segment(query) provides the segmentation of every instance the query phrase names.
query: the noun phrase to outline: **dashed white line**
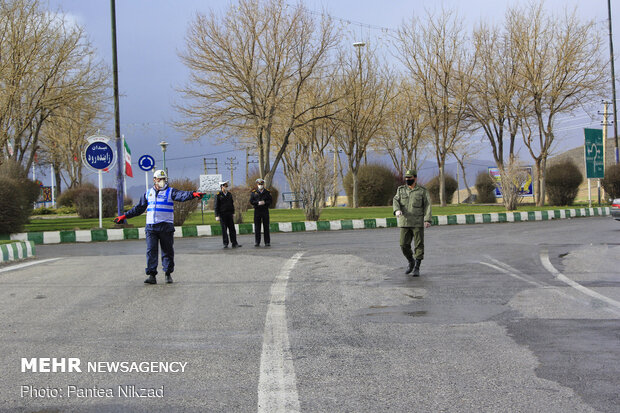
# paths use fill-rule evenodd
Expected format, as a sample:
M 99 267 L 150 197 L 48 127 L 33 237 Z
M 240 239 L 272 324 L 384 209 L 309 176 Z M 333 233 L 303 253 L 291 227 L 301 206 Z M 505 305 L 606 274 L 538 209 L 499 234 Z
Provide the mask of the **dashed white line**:
M 271 296 L 267 311 L 263 340 L 263 344 L 260 365 L 260 372 L 258 388 L 258 412 L 300 412 L 300 407 L 296 385 L 296 379 L 288 335 L 285 304 L 286 294 L 286 288 L 290 273 L 304 252 L 298 252 L 286 262 L 282 269 L 273 282 L 271 289 Z

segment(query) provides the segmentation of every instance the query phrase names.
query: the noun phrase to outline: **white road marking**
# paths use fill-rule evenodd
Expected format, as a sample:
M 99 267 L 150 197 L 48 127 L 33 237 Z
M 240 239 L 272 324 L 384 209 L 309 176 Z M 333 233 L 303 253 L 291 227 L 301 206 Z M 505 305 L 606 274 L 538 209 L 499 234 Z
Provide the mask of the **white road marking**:
M 532 284 L 538 287 L 543 287 L 543 285 L 538 282 L 530 280 L 521 276 L 516 274 L 516 271 L 513 271 L 507 270 L 496 265 L 490 264 L 487 262 L 480 262 L 480 264 L 482 264 L 504 273 L 510 275 L 510 276 L 527 283 Z M 498 261 L 494 259 L 492 259 L 494 258 L 486 257 L 494 261 Z
M 59 260 L 61 258 L 52 258 L 48 259 L 40 260 L 36 261 L 32 261 L 15 265 L 7 267 L 0 269 L 0 273 L 14 270 L 34 265 L 41 264 L 48 262 Z
M 272 284 L 270 302 L 267 310 L 260 366 L 260 374 L 258 388 L 258 412 L 300 412 L 300 407 L 296 385 L 296 379 L 288 335 L 285 304 L 286 296 L 286 288 L 290 273 L 304 252 L 298 252 L 286 262 Z
M 590 289 L 570 279 L 560 272 L 551 264 L 547 250 L 541 250 L 540 255 L 541 261 L 546 270 L 555 276 L 555 278 L 561 281 L 574 288 L 582 293 L 587 295 L 593 298 L 600 300 L 617 309 L 620 309 L 620 302 L 619 302 Z
M 564 291 L 565 287 L 560 288 L 560 287 L 550 285 L 546 283 L 530 279 L 530 277 L 522 272 L 501 261 L 495 259 L 487 255 L 486 258 L 494 262 L 496 265 L 485 262 L 479 262 L 482 264 L 518 279 L 524 282 L 526 282 L 540 288 L 548 289 L 566 298 L 584 305 L 590 305 L 590 303 L 584 299 L 582 295 L 576 294 L 573 296 Z M 602 310 L 609 312 L 615 315 L 620 314 L 615 308 L 602 308 Z

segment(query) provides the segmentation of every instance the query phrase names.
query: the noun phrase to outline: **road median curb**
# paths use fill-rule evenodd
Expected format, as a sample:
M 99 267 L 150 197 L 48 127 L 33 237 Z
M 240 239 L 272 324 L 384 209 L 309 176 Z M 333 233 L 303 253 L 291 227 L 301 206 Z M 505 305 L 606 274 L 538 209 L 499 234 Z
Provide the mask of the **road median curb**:
M 16 242 L 4 244 L 0 244 L 0 263 L 15 261 L 35 256 L 35 241 L 19 241 L 21 242 Z
M 584 208 L 519 212 L 503 212 L 433 216 L 433 225 L 453 225 L 516 222 L 537 221 L 583 217 L 605 216 L 610 214 L 610 207 L 600 207 L 598 208 Z M 60 231 L 34 232 L 11 234 L 9 239 L 21 241 L 31 241 L 35 244 L 49 244 L 128 240 L 133 239 L 145 239 L 144 228 L 122 228 L 118 229 L 103 229 Z M 367 229 L 397 227 L 397 218 L 372 218 L 370 219 L 357 219 L 326 221 L 309 221 L 270 223 L 270 232 L 298 232 Z M 211 236 L 221 236 L 221 226 L 217 225 L 195 225 L 175 227 L 175 238 Z M 253 223 L 243 223 L 235 225 L 238 234 L 253 234 Z

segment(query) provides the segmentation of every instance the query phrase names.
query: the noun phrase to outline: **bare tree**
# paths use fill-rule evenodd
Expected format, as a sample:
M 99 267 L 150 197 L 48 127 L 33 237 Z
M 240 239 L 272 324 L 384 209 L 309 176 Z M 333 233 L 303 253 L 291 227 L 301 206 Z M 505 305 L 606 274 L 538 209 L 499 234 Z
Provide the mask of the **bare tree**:
M 513 156 L 503 164 L 501 179 L 496 185 L 500 190 L 506 206 L 507 210 L 515 210 L 522 199 L 525 188 L 528 183 L 530 176 L 524 165 L 517 156 Z M 511 206 L 511 209 L 507 209 Z
M 393 76 L 385 64 L 381 64 L 375 50 L 367 46 L 363 54 L 359 50 L 357 55 L 353 50 L 348 49 L 342 52 L 340 67 L 338 73 L 339 84 L 342 89 L 342 98 L 337 103 L 339 110 L 336 116 L 337 134 L 337 143 L 347 157 L 348 167 L 353 179 L 353 207 L 358 207 L 358 189 L 357 174 L 371 141 L 382 134 L 390 102 L 393 98 Z
M 596 30 L 596 23 L 592 21 L 580 22 L 577 18 L 576 11 L 562 15 L 547 15 L 540 4 L 531 4 L 528 8 L 510 8 L 507 17 L 507 28 L 511 37 L 511 42 L 517 53 L 517 66 L 522 79 L 519 84 L 532 110 L 532 115 L 524 118 L 523 137 L 524 143 L 535 163 L 537 184 L 535 188 L 537 205 L 544 205 L 545 197 L 545 174 L 547 157 L 555 138 L 554 123 L 556 116 L 563 113 L 571 113 L 587 104 L 601 98 L 606 89 L 606 78 L 605 63 L 601 54 L 602 42 Z
M 472 199 L 472 193 L 470 188 L 467 182 L 467 175 L 465 166 L 467 162 L 474 158 L 480 152 L 481 148 L 478 143 L 474 142 L 470 139 L 471 140 L 462 140 L 453 146 L 451 153 L 457 161 L 458 166 L 461 170 L 464 184 L 468 194 L 469 199 Z
M 398 84 L 397 93 L 390 104 L 383 135 L 377 138 L 373 146 L 380 151 L 384 150 L 388 153 L 398 175 L 402 177 L 407 169 L 418 169 L 425 157 L 424 155 L 431 143 L 428 138 L 427 130 L 428 120 L 422 106 L 421 90 L 402 77 Z
M 87 137 L 103 126 L 104 120 L 104 113 L 100 102 L 89 102 L 82 100 L 76 100 L 68 107 L 57 110 L 49 118 L 43 127 L 41 133 L 41 157 L 43 161 L 52 164 L 56 173 L 56 188 L 60 191 L 62 179 L 67 187 L 70 188 L 81 184 L 83 165 L 81 155 L 87 144 Z
M 502 32 L 497 28 L 482 24 L 474 30 L 474 40 L 477 63 L 472 74 L 472 82 L 468 101 L 468 112 L 484 133 L 491 147 L 494 160 L 500 172 L 502 185 L 509 186 L 509 181 L 504 182 L 508 174 L 504 173 L 505 164 L 512 164 L 515 158 L 515 144 L 527 107 L 518 68 L 517 52 L 510 33 Z M 507 210 L 515 210 L 514 198 L 504 197 L 503 201 Z
M 283 0 L 240 0 L 238 4 L 230 6 L 227 12 L 220 16 L 212 12 L 207 16 L 199 13 L 189 27 L 186 41 L 187 50 L 180 56 L 191 72 L 189 84 L 182 91 L 186 103 L 176 107 L 186 119 L 176 124 L 196 139 L 218 130 L 225 141 L 240 136 L 251 136 L 258 154 L 259 170 L 269 186 L 294 130 L 314 120 L 309 112 L 332 104 L 338 97 L 324 96 L 318 101 L 304 100 L 305 91 L 314 75 L 328 66 L 330 53 L 337 43 L 338 35 L 330 19 L 324 16 L 318 23 L 301 4 L 290 6 Z M 273 162 L 271 156 L 272 149 L 276 152 Z M 280 135 L 276 143 L 274 131 Z
M 79 98 L 95 101 L 103 100 L 108 75 L 87 39 L 83 28 L 64 21 L 61 13 L 52 14 L 43 10 L 39 0 L 12 0 L 0 3 L 0 24 L 4 30 L 0 38 L 0 84 L 0 147 L 6 148 L 11 141 L 14 148 L 13 158 L 29 169 L 40 146 L 39 135 L 44 124 L 54 112 L 66 107 Z
M 445 163 L 454 146 L 464 135 L 470 126 L 467 122 L 468 117 L 466 104 L 471 85 L 471 74 L 476 61 L 467 48 L 467 38 L 460 20 L 455 13 L 444 10 L 438 17 L 428 13 L 424 22 L 413 19 L 399 28 L 396 39 L 400 58 L 416 83 L 421 87 L 425 112 L 428 118 L 440 180 L 440 204 L 446 206 L 445 179 Z
M 324 204 L 326 191 L 331 184 L 333 177 L 327 159 L 323 156 L 317 153 L 308 153 L 305 158 L 304 167 L 296 171 L 292 172 L 292 179 L 296 184 L 300 191 L 306 218 L 308 220 L 317 221 L 320 216 L 321 210 Z

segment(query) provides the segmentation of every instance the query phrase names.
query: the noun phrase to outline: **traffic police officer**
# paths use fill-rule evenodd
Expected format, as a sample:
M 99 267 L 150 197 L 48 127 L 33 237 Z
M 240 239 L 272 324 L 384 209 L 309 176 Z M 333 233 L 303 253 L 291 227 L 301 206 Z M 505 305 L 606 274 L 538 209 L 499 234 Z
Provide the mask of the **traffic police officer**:
M 143 283 L 150 284 L 157 284 L 156 278 L 158 261 L 158 242 L 161 246 L 162 266 L 166 276 L 166 283 L 173 283 L 171 274 L 174 270 L 174 263 L 173 234 L 175 230 L 173 221 L 174 215 L 174 201 L 183 202 L 196 198 L 201 198 L 205 193 L 198 192 L 177 190 L 168 186 L 166 173 L 162 170 L 156 170 L 153 178 L 154 186 L 140 198 L 140 202 L 123 215 L 115 218 L 114 222 L 118 223 L 130 218 L 140 215 L 146 210 L 147 212 L 145 232 L 147 247 L 147 266 L 145 270 L 148 277 Z
M 401 229 L 400 234 L 400 247 L 409 264 L 405 274 L 410 274 L 413 270 L 413 276 L 415 277 L 420 275 L 419 271 L 421 262 L 424 257 L 424 228 L 430 227 L 432 218 L 431 209 L 431 202 L 429 193 L 425 188 L 417 184 L 417 174 L 415 170 L 407 170 L 405 174 L 406 185 L 399 186 L 393 199 L 393 211 L 398 220 L 398 225 Z M 411 246 L 412 238 L 414 241 L 415 255 L 413 252 Z
M 242 246 L 237 242 L 236 233 L 234 222 L 234 212 L 235 212 L 233 196 L 228 190 L 228 182 L 223 180 L 220 184 L 221 190 L 216 195 L 214 206 L 216 220 L 220 222 L 222 231 L 224 248 L 228 248 L 229 241 L 229 237 L 228 233 L 230 233 L 230 241 L 232 244 L 232 248 L 237 248 Z
M 260 246 L 261 236 L 261 224 L 264 232 L 264 240 L 265 246 L 270 247 L 269 216 L 269 208 L 272 202 L 270 191 L 264 188 L 264 179 L 259 178 L 256 179 L 257 189 L 252 190 L 250 197 L 250 203 L 254 208 L 254 219 L 255 241 L 255 247 Z

